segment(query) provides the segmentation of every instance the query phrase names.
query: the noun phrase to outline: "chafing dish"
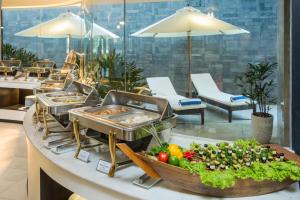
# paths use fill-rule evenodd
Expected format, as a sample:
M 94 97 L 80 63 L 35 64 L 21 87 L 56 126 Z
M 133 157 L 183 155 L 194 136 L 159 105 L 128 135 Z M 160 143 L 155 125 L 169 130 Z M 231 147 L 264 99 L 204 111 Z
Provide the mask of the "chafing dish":
M 37 74 L 38 78 L 39 79 L 40 79 L 42 74 L 48 74 L 53 70 L 55 66 L 55 62 L 48 60 L 40 60 L 40 61 L 33 62 L 31 67 L 25 67 L 24 66 L 23 71 L 25 74 L 25 79 L 27 79 L 30 73 Z
M 108 137 L 108 141 L 111 157 L 111 163 L 112 163 L 110 171 L 108 175 L 110 176 L 114 176 L 116 165 L 116 141 L 118 140 L 133 145 L 138 141 L 154 136 L 157 138 L 156 131 L 160 131 L 174 127 L 176 124 L 176 115 L 173 114 L 170 106 L 167 100 L 157 97 L 145 96 L 132 93 L 117 91 L 110 91 L 104 99 L 102 105 L 83 107 L 69 110 L 69 117 L 73 124 L 74 133 L 78 143 L 78 148 L 75 157 L 77 157 L 81 149 L 84 148 L 80 143 L 80 133 L 79 128 L 82 127 L 88 128 L 97 131 L 100 135 Z M 148 144 L 143 144 L 147 141 L 142 142 L 143 147 L 148 146 L 150 140 L 147 140 Z
M 19 60 L 1 60 L 0 63 L 0 71 L 2 74 L 3 72 L 5 76 L 5 80 L 7 79 L 7 75 L 8 73 L 12 73 L 13 75 L 14 71 L 15 73 L 17 69 L 21 68 L 21 61 Z
M 36 95 L 37 99 L 37 111 L 42 110 L 43 114 L 43 121 L 45 130 L 45 134 L 44 138 L 46 138 L 50 132 L 48 128 L 47 121 L 49 115 L 51 119 L 57 121 L 61 126 L 67 130 L 69 130 L 70 126 L 68 115 L 68 110 L 70 109 L 84 106 L 95 105 L 99 103 L 99 97 L 97 91 L 92 87 L 81 83 L 76 81 L 74 81 L 63 91 L 48 93 L 42 93 Z M 39 113 L 36 114 L 39 116 Z
M 68 88 L 68 87 L 72 82 L 73 81 L 71 75 L 67 74 L 67 76 L 64 81 L 61 81 L 49 79 L 44 80 L 38 88 L 34 88 L 34 94 L 43 93 L 55 92 L 64 90 Z
M 64 82 L 68 75 L 68 73 L 54 72 L 56 73 L 51 73 L 49 76 L 49 80 L 50 80 L 58 82 Z

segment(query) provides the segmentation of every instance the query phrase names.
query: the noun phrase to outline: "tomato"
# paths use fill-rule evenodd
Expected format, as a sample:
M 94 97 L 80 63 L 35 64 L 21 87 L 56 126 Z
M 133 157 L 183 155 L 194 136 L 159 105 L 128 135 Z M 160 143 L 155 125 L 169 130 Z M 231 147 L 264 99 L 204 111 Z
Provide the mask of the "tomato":
M 168 156 L 168 154 L 164 152 L 160 152 L 158 156 L 158 160 L 162 162 L 167 163 L 168 161 L 169 154 Z
M 168 163 L 172 165 L 177 166 L 179 165 L 179 159 L 175 156 L 171 155 L 168 160 Z

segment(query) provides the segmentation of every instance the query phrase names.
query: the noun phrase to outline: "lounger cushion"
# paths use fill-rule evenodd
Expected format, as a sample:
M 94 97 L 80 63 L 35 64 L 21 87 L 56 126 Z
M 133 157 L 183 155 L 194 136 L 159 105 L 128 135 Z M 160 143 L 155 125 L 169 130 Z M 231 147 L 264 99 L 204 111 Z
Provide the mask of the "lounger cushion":
M 177 94 L 169 78 L 167 77 L 151 77 L 146 79 L 149 87 L 151 90 L 152 95 L 163 95 L 161 96 L 177 95 Z
M 153 96 L 164 98 L 168 100 L 173 110 L 176 111 L 189 110 L 202 108 L 206 107 L 206 105 L 202 103 L 203 104 L 195 105 L 181 106 L 179 103 L 180 99 L 181 100 L 189 99 L 185 97 L 177 94 L 169 78 L 167 77 L 152 77 L 146 79 L 149 87 Z
M 191 74 L 191 78 L 194 85 L 198 93 L 205 94 L 209 96 L 221 92 L 218 88 L 215 82 L 212 78 L 210 74 L 208 73 L 203 73 L 201 74 Z
M 249 101 L 249 99 L 244 100 L 246 101 L 241 101 L 231 102 L 230 98 L 235 95 L 230 94 L 220 91 L 209 73 L 204 73 L 202 74 L 191 74 L 191 77 L 193 84 L 195 87 L 199 96 L 230 106 L 234 107 L 235 106 L 248 105 Z

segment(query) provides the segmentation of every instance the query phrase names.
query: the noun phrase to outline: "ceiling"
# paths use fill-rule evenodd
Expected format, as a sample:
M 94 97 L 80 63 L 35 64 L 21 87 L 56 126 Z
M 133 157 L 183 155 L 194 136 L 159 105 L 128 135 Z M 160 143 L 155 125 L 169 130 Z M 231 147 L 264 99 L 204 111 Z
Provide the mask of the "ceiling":
M 120 3 L 124 3 L 124 0 L 2 0 L 2 8 L 5 9 L 17 9 L 36 8 L 57 7 L 62 6 L 79 5 L 84 4 L 85 6 L 89 6 L 99 4 L 109 4 Z M 175 0 L 126 0 L 126 3 L 133 3 L 152 2 L 173 1 L 177 1 Z

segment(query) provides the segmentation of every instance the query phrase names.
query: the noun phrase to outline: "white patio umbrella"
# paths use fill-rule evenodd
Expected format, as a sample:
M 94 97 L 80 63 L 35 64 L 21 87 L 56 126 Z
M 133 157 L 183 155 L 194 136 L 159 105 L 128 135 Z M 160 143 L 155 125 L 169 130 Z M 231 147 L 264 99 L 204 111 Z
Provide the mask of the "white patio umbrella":
M 178 10 L 174 14 L 159 21 L 137 32 L 132 34 L 132 36 L 139 37 L 187 37 L 188 41 L 188 91 L 190 98 L 192 93 L 191 78 L 190 76 L 191 72 L 191 36 L 199 36 L 222 35 L 228 35 L 246 33 L 250 33 L 243 29 L 215 18 L 213 16 L 204 14 L 201 11 L 190 6 L 188 6 Z
M 63 6 L 76 5 L 80 5 L 82 1 L 83 0 L 2 0 L 2 9 L 19 9 L 30 8 L 28 9 L 37 8 L 54 7 Z
M 99 1 L 91 0 L 2 0 L 2 9 L 22 9 L 43 8 L 53 7 L 68 6 L 72 6 L 76 5 L 81 6 L 81 5 L 88 6 L 92 6 L 102 4 L 124 4 L 124 0 L 97 0 Z M 126 3 L 135 3 L 156 2 L 171 1 L 169 0 L 126 0 Z
M 86 29 L 84 20 L 79 16 L 70 12 L 60 14 L 58 17 L 42 23 L 22 31 L 15 34 L 17 36 L 30 37 L 53 38 L 67 38 L 66 46 L 67 44 L 67 53 L 69 50 L 70 38 L 80 38 L 90 33 L 86 31 Z M 100 26 L 94 23 L 93 22 L 92 33 L 93 36 L 101 36 L 107 38 L 117 39 L 119 36 Z

